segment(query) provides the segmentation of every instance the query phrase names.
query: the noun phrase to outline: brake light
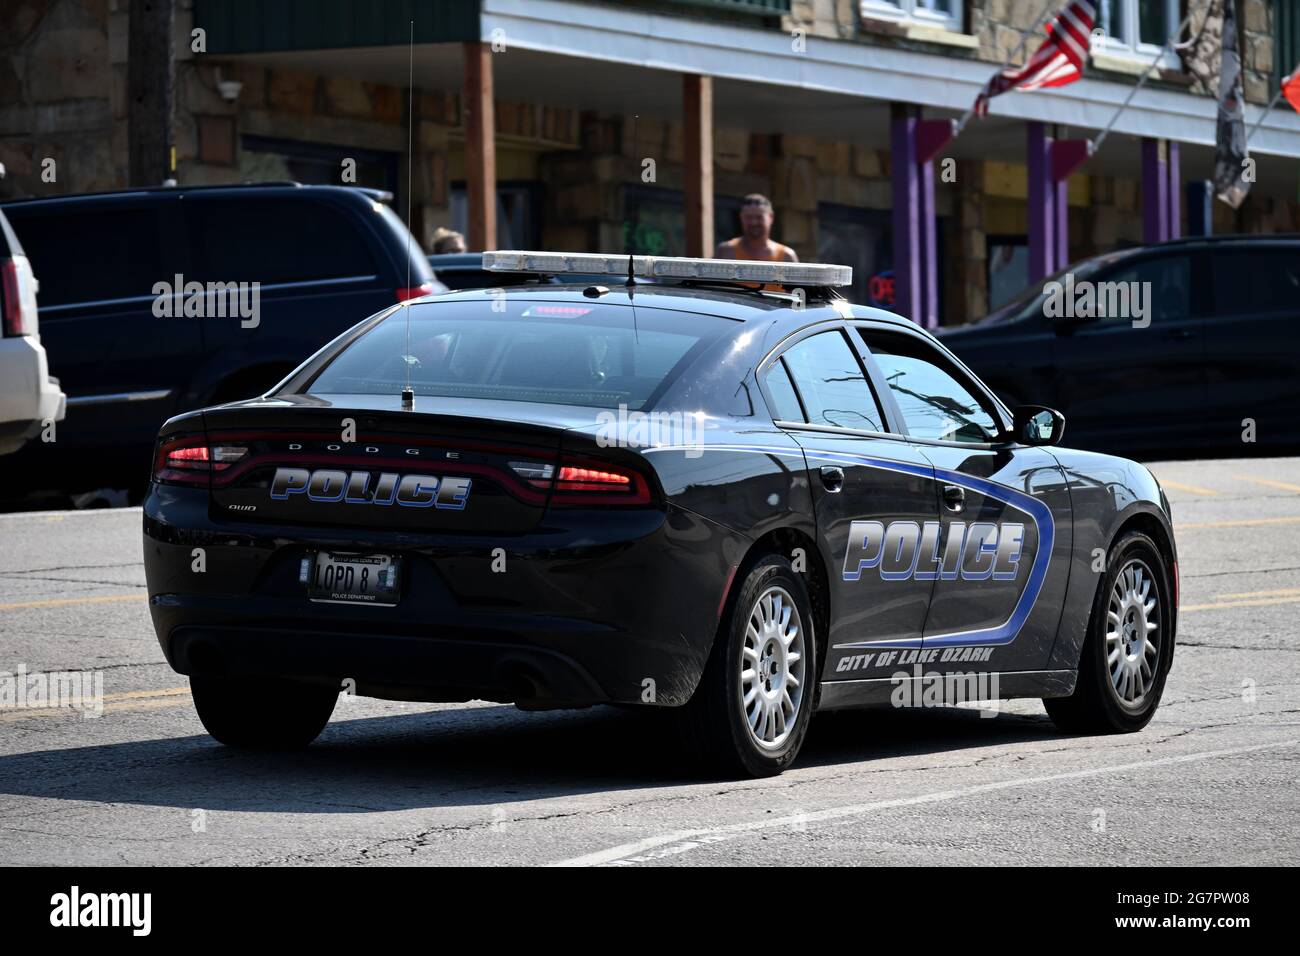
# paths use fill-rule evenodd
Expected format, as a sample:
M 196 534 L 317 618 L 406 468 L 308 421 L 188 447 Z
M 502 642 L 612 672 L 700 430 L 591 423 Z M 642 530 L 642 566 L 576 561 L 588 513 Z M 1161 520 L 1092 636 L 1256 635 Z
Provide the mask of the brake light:
M 187 484 L 205 484 L 210 473 L 223 471 L 247 455 L 249 449 L 245 446 L 227 445 L 210 446 L 201 438 L 181 438 L 162 443 L 155 458 L 154 479 L 161 482 Z
M 632 476 L 621 472 L 569 466 L 565 466 L 560 469 L 559 480 L 560 487 L 570 490 L 608 490 L 613 486 L 629 486 L 632 482 Z
M 551 502 L 562 505 L 593 504 L 647 504 L 650 499 L 649 486 L 645 477 L 636 470 L 605 462 L 564 458 L 556 474 Z
M 26 266 L 21 272 L 17 258 L 10 258 L 0 263 L 0 289 L 3 308 L 3 336 L 21 336 L 34 335 L 36 331 L 36 316 L 34 302 L 34 293 L 28 294 L 27 283 L 31 281 Z
M 434 291 L 434 286 L 432 282 L 426 282 L 416 286 L 399 288 L 395 292 L 397 302 L 400 302 L 430 294 Z

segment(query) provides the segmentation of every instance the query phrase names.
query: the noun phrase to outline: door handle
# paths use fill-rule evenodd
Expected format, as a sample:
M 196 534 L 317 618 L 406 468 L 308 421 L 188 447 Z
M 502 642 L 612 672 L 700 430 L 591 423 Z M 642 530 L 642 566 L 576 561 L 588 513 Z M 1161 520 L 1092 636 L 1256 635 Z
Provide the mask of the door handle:
M 820 470 L 821 481 L 826 490 L 831 493 L 837 493 L 842 490 L 844 479 L 844 473 L 841 468 L 833 466 L 823 466 Z
M 960 486 L 948 484 L 943 487 L 942 494 L 943 502 L 948 509 L 954 512 L 960 512 L 964 509 L 965 501 L 965 490 Z

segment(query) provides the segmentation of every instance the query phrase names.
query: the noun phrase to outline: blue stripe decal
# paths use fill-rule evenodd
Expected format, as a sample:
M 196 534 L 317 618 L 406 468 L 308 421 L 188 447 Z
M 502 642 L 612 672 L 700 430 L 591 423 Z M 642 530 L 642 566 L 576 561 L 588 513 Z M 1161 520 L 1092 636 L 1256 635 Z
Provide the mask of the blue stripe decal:
M 1028 619 L 1045 584 L 1054 544 L 1054 520 L 1050 508 L 1032 495 L 999 483 L 953 471 L 840 452 L 831 453 L 803 449 L 809 458 L 846 464 L 860 464 L 876 468 L 954 484 L 1002 502 L 1029 515 L 1037 530 L 1038 546 L 1025 588 L 1007 621 L 995 627 L 913 638 L 835 644 L 836 649 L 889 647 L 898 648 L 924 648 L 962 646 L 998 646 L 1012 643 Z M 706 446 L 709 450 L 788 454 L 796 453 L 797 449 L 786 447 L 730 445 Z

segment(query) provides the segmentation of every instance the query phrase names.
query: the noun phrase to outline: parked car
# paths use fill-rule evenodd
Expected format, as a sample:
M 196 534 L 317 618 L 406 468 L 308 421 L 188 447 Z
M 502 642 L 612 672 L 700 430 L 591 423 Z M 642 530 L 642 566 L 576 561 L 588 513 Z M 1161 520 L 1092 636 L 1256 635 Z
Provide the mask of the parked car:
M 21 467 L 6 468 L 0 479 L 0 497 L 13 497 L 38 488 L 58 488 L 71 492 L 104 486 L 142 490 L 148 479 L 149 450 L 160 423 L 185 410 L 261 394 L 313 352 L 364 317 L 385 306 L 439 289 L 421 249 L 388 204 L 389 194 L 359 188 L 276 184 L 143 189 L 12 201 L 2 206 L 42 282 L 39 317 L 51 366 L 68 393 L 68 413 L 55 444 L 25 449 Z
M 0 210 L 0 455 L 12 453 L 23 446 L 42 429 L 44 422 L 60 422 L 65 416 L 65 398 L 57 379 L 48 375 L 46 352 L 41 343 L 37 305 L 37 283 L 30 262 L 4 214 Z
M 675 260 L 670 278 L 647 258 L 641 266 L 665 281 L 630 290 L 610 274 L 607 290 L 525 283 L 501 294 L 462 290 L 377 314 L 315 355 L 268 396 L 174 417 L 161 429 L 144 514 L 144 561 L 153 625 L 169 665 L 189 677 L 198 717 L 219 742 L 246 748 L 305 747 L 326 725 L 345 681 L 356 694 L 409 701 L 501 700 L 528 709 L 617 703 L 680 719 L 666 737 L 728 775 L 778 774 L 795 760 L 815 710 L 1038 697 L 1061 730 L 1091 733 L 1136 732 L 1155 714 L 1175 651 L 1177 558 L 1168 503 L 1151 471 L 1129 460 L 1062 448 L 1062 416 L 1038 405 L 1007 410 L 950 352 L 909 321 L 841 299 L 850 270 L 814 264 L 752 263 L 781 293 L 730 281 L 727 262 Z M 497 252 L 491 262 L 527 269 L 528 253 Z M 355 444 L 337 441 L 342 416 L 358 421 Z M 208 574 L 192 573 L 193 543 L 204 542 Z
M 1060 409 L 1070 421 L 1070 443 L 1088 449 L 1146 455 L 1188 454 L 1195 450 L 1277 450 L 1300 445 L 1300 339 L 1300 237 L 1257 235 L 1189 238 L 1102 255 L 1074 264 L 974 325 L 939 331 L 941 339 L 1010 404 L 1031 398 Z M 1077 299 L 1087 283 L 1106 294 L 1105 283 L 1141 283 L 1146 318 L 1133 313 L 1089 317 L 1070 307 L 1064 315 L 1051 298 L 1053 282 Z

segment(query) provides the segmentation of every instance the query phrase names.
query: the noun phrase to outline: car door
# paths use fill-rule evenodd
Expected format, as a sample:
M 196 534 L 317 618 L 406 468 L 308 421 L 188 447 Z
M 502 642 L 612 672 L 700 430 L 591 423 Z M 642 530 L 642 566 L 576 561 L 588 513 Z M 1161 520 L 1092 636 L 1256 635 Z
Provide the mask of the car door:
M 1076 446 L 1104 452 L 1136 452 L 1175 448 L 1203 438 L 1199 413 L 1206 407 L 1206 342 L 1203 317 L 1209 300 L 1200 256 L 1188 250 L 1126 259 L 1087 278 L 1064 284 L 1054 325 L 1053 360 L 1058 382 L 1055 402 L 1070 424 L 1071 442 Z M 1022 395 L 1023 402 L 1046 401 L 1038 396 Z
M 1056 634 L 1069 571 L 1072 536 L 1070 499 L 1063 472 L 1048 450 L 1007 441 L 1008 418 L 985 388 L 950 354 L 920 334 L 901 329 L 869 326 L 858 329 L 869 351 L 869 359 L 913 444 L 935 468 L 941 528 L 938 552 L 938 572 L 924 627 L 924 661 L 944 671 L 1027 671 L 1044 669 Z
M 1262 446 L 1300 442 L 1300 428 L 1295 411 L 1300 405 L 1300 367 L 1296 339 L 1300 326 L 1300 244 L 1294 241 L 1252 242 L 1247 248 L 1215 247 L 1209 255 L 1213 285 L 1213 314 L 1205 319 L 1208 356 L 1207 411 L 1197 419 L 1209 442 L 1218 447 L 1250 447 L 1240 444 L 1250 438 Z
M 932 466 L 918 448 L 893 433 L 846 328 L 838 325 L 808 332 L 768 360 L 759 372 L 775 419 L 803 447 L 812 477 L 819 543 L 828 571 L 832 610 L 823 679 L 834 680 L 888 677 L 894 668 L 880 672 L 902 648 L 918 649 L 934 579 L 915 573 L 917 552 L 934 545 L 930 538 L 937 534 L 937 505 Z

